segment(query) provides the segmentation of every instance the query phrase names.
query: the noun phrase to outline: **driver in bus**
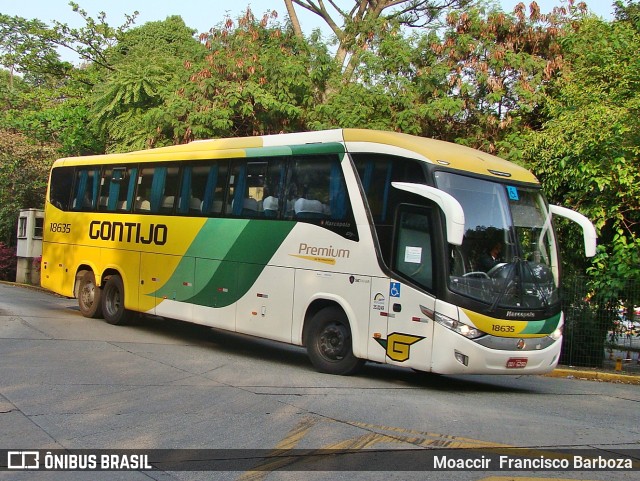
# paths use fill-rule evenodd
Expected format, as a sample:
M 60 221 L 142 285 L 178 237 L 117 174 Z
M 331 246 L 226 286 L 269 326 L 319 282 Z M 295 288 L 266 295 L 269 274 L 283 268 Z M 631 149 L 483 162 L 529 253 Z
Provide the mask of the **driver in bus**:
M 500 256 L 502 249 L 503 245 L 501 241 L 496 241 L 489 250 L 485 251 L 479 258 L 479 266 L 482 271 L 487 272 L 489 271 L 498 264 L 502 262 Z

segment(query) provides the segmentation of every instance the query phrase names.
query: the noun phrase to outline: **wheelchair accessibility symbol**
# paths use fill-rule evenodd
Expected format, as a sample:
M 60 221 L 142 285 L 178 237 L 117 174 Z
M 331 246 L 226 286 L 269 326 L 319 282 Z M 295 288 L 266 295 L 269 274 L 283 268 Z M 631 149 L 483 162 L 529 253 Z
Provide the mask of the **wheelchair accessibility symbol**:
M 400 292 L 401 284 L 398 282 L 391 282 L 390 285 L 390 297 L 400 297 Z

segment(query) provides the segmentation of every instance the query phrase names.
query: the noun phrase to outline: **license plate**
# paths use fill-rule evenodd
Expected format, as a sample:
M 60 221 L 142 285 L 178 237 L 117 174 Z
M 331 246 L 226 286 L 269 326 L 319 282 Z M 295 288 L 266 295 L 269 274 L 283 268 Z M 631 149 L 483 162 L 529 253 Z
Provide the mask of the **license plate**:
M 526 358 L 509 358 L 506 365 L 506 368 L 522 368 L 526 367 L 528 359 Z

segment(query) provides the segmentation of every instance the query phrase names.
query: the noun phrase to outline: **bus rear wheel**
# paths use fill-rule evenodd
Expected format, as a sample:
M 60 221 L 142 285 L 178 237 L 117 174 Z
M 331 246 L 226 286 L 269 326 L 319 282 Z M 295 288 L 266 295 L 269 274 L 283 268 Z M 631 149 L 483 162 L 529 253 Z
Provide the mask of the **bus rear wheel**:
M 101 289 L 96 285 L 94 272 L 90 271 L 86 271 L 79 280 L 78 296 L 77 294 L 79 309 L 83 316 L 90 318 L 98 318 L 102 317 L 101 295 L 102 293 Z
M 313 365 L 318 371 L 331 374 L 348 375 L 356 373 L 363 365 L 365 361 L 356 357 L 352 350 L 352 337 L 347 317 L 341 308 L 333 307 L 326 307 L 317 312 L 311 320 L 305 337 L 308 355 Z
M 124 308 L 124 287 L 122 279 L 119 275 L 112 275 L 107 279 L 103 289 L 102 298 L 102 308 L 104 319 L 109 323 L 115 325 L 121 325 L 125 324 L 129 321 L 131 312 Z

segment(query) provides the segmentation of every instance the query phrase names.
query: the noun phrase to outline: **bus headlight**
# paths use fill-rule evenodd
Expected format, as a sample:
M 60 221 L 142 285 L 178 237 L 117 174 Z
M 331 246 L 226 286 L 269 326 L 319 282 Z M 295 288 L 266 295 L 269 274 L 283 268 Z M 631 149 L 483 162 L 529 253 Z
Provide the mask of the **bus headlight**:
M 435 316 L 435 321 L 447 328 L 461 335 L 470 339 L 474 339 L 485 335 L 485 333 L 473 327 L 451 318 L 442 314 L 436 313 Z
M 565 326 L 559 326 L 559 327 L 555 329 L 552 333 L 547 336 L 555 341 L 559 340 L 562 337 L 563 333 L 563 327 Z

